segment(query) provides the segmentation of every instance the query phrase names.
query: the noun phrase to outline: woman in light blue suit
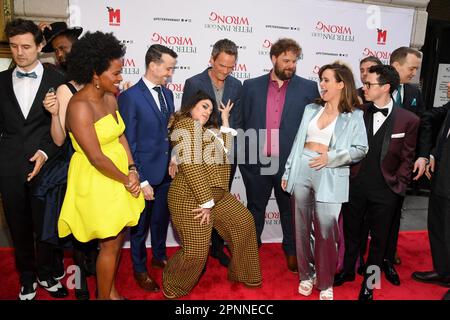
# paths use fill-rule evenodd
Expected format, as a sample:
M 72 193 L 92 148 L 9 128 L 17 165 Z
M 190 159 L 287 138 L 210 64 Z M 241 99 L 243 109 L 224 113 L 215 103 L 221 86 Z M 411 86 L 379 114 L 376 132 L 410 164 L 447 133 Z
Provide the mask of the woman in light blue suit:
M 367 136 L 362 111 L 354 108 L 358 103 L 353 75 L 349 67 L 336 62 L 324 66 L 319 70 L 321 97 L 314 103 L 306 106 L 301 123 L 286 165 L 282 181 L 282 188 L 295 196 L 295 233 L 300 282 L 298 290 L 300 294 L 307 296 L 311 294 L 315 284 L 320 291 L 320 300 L 333 300 L 333 282 L 338 256 L 337 242 L 339 237 L 338 220 L 341 208 L 341 204 L 348 201 L 349 179 L 349 165 L 363 159 L 368 150 Z

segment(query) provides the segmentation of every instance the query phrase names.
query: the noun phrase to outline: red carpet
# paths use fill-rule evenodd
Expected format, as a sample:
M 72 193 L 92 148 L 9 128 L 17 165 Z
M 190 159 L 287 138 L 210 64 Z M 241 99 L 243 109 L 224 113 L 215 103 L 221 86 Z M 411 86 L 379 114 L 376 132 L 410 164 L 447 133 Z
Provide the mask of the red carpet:
M 263 244 L 260 250 L 263 281 L 262 289 L 249 289 L 239 284 L 232 284 L 227 281 L 226 269 L 220 266 L 215 259 L 209 258 L 206 272 L 189 296 L 182 298 L 185 300 L 318 300 L 318 294 L 316 289 L 310 297 L 302 297 L 297 293 L 298 281 L 298 275 L 288 272 L 280 244 Z M 427 233 L 420 230 L 420 232 L 402 232 L 399 237 L 399 243 L 398 252 L 403 262 L 397 269 L 401 279 L 401 286 L 397 287 L 389 284 L 382 275 L 381 290 L 375 290 L 375 300 L 440 300 L 448 288 L 414 282 L 410 277 L 412 272 L 418 270 L 430 270 L 432 266 Z M 118 289 L 124 296 L 130 299 L 153 300 L 164 299 L 162 293 L 146 293 L 139 288 L 133 278 L 129 250 L 124 249 L 117 282 Z M 19 288 L 18 276 L 14 264 L 13 253 L 11 249 L 0 249 L 0 299 L 16 299 Z M 335 300 L 353 300 L 357 298 L 362 277 L 357 276 L 356 281 L 334 289 Z M 151 273 L 160 285 L 162 277 L 162 270 L 152 268 Z M 38 289 L 37 299 L 52 299 L 44 289 Z M 92 298 L 95 288 L 95 278 L 89 277 L 89 283 Z M 169 248 L 169 255 L 173 254 L 178 248 Z M 75 299 L 74 294 L 71 289 L 68 299 Z M 68 258 L 64 260 L 69 266 L 72 260 Z M 62 281 L 66 281 L 67 277 Z

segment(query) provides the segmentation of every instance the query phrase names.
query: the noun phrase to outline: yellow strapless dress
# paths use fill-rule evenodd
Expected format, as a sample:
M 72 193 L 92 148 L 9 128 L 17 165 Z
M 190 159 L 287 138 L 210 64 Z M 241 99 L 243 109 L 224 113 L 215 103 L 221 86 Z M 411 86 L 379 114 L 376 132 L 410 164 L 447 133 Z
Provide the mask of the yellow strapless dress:
M 102 174 L 91 164 L 72 134 L 69 133 L 75 152 L 71 159 L 68 172 L 67 189 L 58 222 L 58 232 L 60 237 L 64 237 L 72 233 L 78 241 L 85 242 L 95 239 L 103 239 L 115 236 L 125 227 L 137 225 L 140 215 L 144 208 L 145 202 L 141 192 L 137 199 L 128 192 L 123 184 Z M 117 112 L 118 123 L 111 113 L 100 119 L 94 124 L 97 136 L 100 143 L 102 152 L 124 173 L 128 174 L 128 157 L 123 146 L 118 139 L 125 129 L 125 125 L 118 111 Z

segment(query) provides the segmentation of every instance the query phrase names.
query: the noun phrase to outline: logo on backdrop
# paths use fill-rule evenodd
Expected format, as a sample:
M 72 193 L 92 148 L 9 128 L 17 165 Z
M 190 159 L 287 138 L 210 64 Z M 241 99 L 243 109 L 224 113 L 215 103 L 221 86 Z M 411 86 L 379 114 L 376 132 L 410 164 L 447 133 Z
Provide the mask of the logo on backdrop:
M 167 83 L 166 86 L 166 88 L 172 91 L 174 95 L 174 99 L 182 101 L 181 100 L 184 88 L 184 84 L 182 83 Z
M 122 59 L 122 74 L 129 75 L 139 75 L 140 73 L 140 68 L 136 66 L 135 59 L 126 57 Z
M 120 9 L 116 9 L 107 6 L 106 8 L 107 8 L 109 16 L 109 25 L 112 26 L 120 26 L 121 20 L 121 18 Z
M 165 22 L 174 22 L 191 23 L 192 21 L 192 19 L 188 18 L 176 18 L 158 17 L 154 17 L 153 19 L 154 21 Z
M 280 223 L 280 215 L 279 211 L 266 211 L 265 216 L 265 224 L 268 225 L 279 225 Z
M 287 26 L 271 25 L 265 25 L 265 28 L 270 29 L 276 29 L 290 31 L 300 31 L 300 27 Z
M 250 25 L 248 17 L 236 16 L 229 16 L 225 15 L 212 11 L 209 15 L 208 20 L 210 21 L 204 25 L 205 29 L 210 29 L 218 31 L 234 32 L 239 33 L 253 33 L 253 27 Z
M 377 29 L 377 44 L 380 45 L 386 45 L 387 37 L 387 30 Z
M 240 80 L 250 79 L 251 77 L 251 73 L 249 72 L 245 63 L 243 64 L 240 63 L 236 64 L 231 75 Z
M 374 56 L 380 59 L 383 64 L 389 64 L 390 62 L 391 51 L 384 51 L 380 50 L 372 49 L 366 47 L 366 48 L 363 49 L 363 56 L 365 57 L 370 56 Z
M 154 32 L 151 38 L 152 44 L 158 44 L 166 46 L 170 48 L 177 53 L 197 53 L 197 48 L 194 44 L 191 37 L 180 36 L 172 35 L 164 35 L 157 32 Z
M 313 37 L 323 38 L 321 39 L 325 40 L 335 41 L 350 42 L 355 42 L 355 37 L 352 33 L 351 27 L 347 26 L 335 25 L 331 25 L 321 21 L 318 21 L 315 26 L 315 30 L 312 34 Z

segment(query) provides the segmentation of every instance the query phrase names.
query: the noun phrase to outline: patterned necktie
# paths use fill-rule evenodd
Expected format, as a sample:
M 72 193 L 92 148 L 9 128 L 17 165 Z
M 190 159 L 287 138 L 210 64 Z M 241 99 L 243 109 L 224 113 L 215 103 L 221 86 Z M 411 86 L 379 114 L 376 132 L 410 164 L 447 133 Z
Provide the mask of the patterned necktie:
M 16 71 L 16 74 L 17 78 L 21 79 L 26 77 L 35 79 L 37 78 L 37 74 L 34 72 L 28 73 L 24 73 L 20 71 Z
M 397 93 L 395 98 L 395 102 L 400 105 L 402 105 L 401 91 L 402 85 L 399 85 L 397 89 Z
M 156 85 L 153 89 L 158 92 L 158 97 L 161 109 L 161 111 L 166 118 L 167 118 L 169 114 L 164 98 L 162 94 L 161 87 L 157 86 Z

